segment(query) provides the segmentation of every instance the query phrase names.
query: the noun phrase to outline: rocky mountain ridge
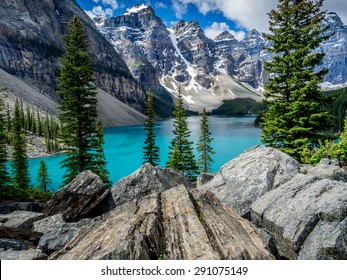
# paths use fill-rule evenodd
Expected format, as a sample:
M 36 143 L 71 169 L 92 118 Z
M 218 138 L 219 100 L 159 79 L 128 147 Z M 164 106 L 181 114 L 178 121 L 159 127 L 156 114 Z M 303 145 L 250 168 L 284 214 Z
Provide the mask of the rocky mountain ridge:
M 24 95 L 13 86 L 11 91 L 16 97 L 21 97 L 36 106 L 31 100 L 30 92 L 34 91 L 44 98 L 48 97 L 54 103 L 58 103 L 59 99 L 55 93 L 57 85 L 57 80 L 59 69 L 59 58 L 63 52 L 63 44 L 62 37 L 66 32 L 68 22 L 74 15 L 78 16 L 84 25 L 89 39 L 89 49 L 94 67 L 95 82 L 101 92 L 109 95 L 108 104 L 100 104 L 102 111 L 110 111 L 109 108 L 104 109 L 104 105 L 110 105 L 116 111 L 117 104 L 122 102 L 138 111 L 143 112 L 146 101 L 146 96 L 143 88 L 132 76 L 127 66 L 108 41 L 99 33 L 92 20 L 84 13 L 75 0 L 47 0 L 43 1 L 35 0 L 31 1 L 19 0 L 5 0 L 0 2 L 0 68 L 7 73 L 1 76 L 1 87 L 10 87 L 15 79 L 21 79 L 28 87 Z M 41 102 L 44 110 L 52 112 L 57 110 L 52 106 L 47 106 Z M 141 123 L 144 118 L 140 118 L 137 123 Z M 115 114 L 113 124 L 117 122 Z M 106 126 L 113 125 L 107 122 Z
M 164 93 L 160 85 L 175 96 L 180 88 L 183 94 L 187 108 L 194 110 L 201 110 L 203 106 L 212 109 L 218 107 L 223 100 L 249 97 L 256 100 L 261 100 L 263 87 L 268 81 L 268 74 L 264 68 L 264 61 L 271 60 L 271 54 L 262 48 L 269 44 L 260 32 L 255 29 L 251 30 L 243 40 L 239 41 L 229 32 L 225 31 L 213 40 L 207 37 L 197 21 L 186 22 L 182 20 L 170 28 L 166 28 L 162 20 L 156 16 L 152 6 L 140 4 L 131 8 L 124 14 L 107 19 L 103 18 L 95 18 L 94 21 L 101 32 L 108 39 L 123 58 L 136 79 L 147 88 Z M 322 51 L 326 53 L 323 66 L 328 68 L 329 72 L 323 84 L 323 88 L 333 88 L 347 85 L 347 28 L 336 13 L 329 12 L 323 22 L 336 32 L 330 39 L 323 43 L 318 51 Z
M 180 21 L 168 30 L 163 22 L 155 13 L 151 6 L 141 4 L 129 9 L 122 15 L 106 19 L 98 17 L 93 19 L 102 34 L 108 39 L 125 61 L 135 78 L 147 88 L 159 93 L 161 97 L 165 99 L 170 98 L 169 91 L 174 98 L 181 88 L 187 109 L 198 111 L 204 108 L 211 109 L 218 107 L 223 100 L 239 97 L 249 97 L 256 100 L 261 100 L 261 94 L 246 84 L 241 84 L 232 77 L 217 69 L 218 59 L 219 54 L 214 42 L 206 36 L 197 21 L 186 22 Z

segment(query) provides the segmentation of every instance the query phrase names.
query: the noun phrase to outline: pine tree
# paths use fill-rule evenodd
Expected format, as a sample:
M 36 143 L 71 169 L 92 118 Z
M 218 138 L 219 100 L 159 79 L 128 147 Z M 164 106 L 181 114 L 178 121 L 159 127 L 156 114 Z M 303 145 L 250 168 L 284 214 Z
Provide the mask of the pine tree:
M 47 153 L 51 153 L 52 151 L 52 137 L 50 124 L 48 115 L 47 114 L 44 123 L 44 131 L 45 137 L 46 151 Z
M 39 112 L 38 110 L 37 112 L 37 134 L 40 138 L 43 134 L 43 131 L 41 119 Z
M 190 133 L 187 122 L 186 113 L 183 107 L 183 99 L 180 90 L 179 91 L 178 97 L 174 112 L 175 117 L 174 124 L 174 129 L 173 131 L 174 137 L 168 149 L 172 150 L 169 154 L 169 161 L 167 162 L 167 166 L 174 169 L 187 173 L 191 179 L 195 179 L 198 172 L 198 167 L 195 160 L 192 147 L 193 143 L 189 141 Z
M 144 128 L 146 132 L 146 137 L 144 142 L 143 151 L 143 155 L 144 163 L 148 162 L 154 166 L 158 165 L 160 161 L 159 151 L 159 147 L 156 145 L 155 140 L 156 136 L 154 131 L 155 127 L 155 113 L 153 103 L 153 95 L 152 93 L 148 93 L 147 102 L 147 107 L 145 113 L 147 117 L 144 124 Z
M 208 123 L 208 119 L 205 108 L 204 108 L 202 113 L 201 116 L 201 132 L 197 145 L 197 149 L 199 154 L 198 163 L 201 172 L 207 173 L 210 171 L 210 167 L 213 162 L 212 155 L 215 154 L 215 153 L 211 145 L 213 138 L 211 138 L 211 133 L 209 129 Z
M 325 54 L 314 51 L 319 45 L 331 35 L 327 33 L 328 27 L 323 27 L 322 23 L 325 13 L 320 10 L 324 1 L 307 1 L 279 0 L 278 8 L 269 12 L 270 22 L 270 34 L 265 35 L 272 45 L 267 49 L 274 55 L 272 60 L 264 65 L 270 74 L 269 84 L 265 87 L 264 100 L 268 107 L 268 111 L 264 114 L 262 124 L 263 129 L 261 139 L 264 144 L 270 146 L 278 148 L 299 160 L 307 145 L 316 145 L 322 137 L 322 133 L 327 129 L 330 113 L 323 111 L 324 97 L 318 84 L 322 82 L 327 70 L 319 67 Z
M 4 109 L 3 102 L 2 98 L 0 98 L 0 197 L 3 198 L 8 198 L 10 195 L 10 177 L 6 166 L 7 158 L 7 151 L 6 146 L 8 138 L 7 136 L 8 132 L 6 128 L 6 123 L 5 118 L 3 112 Z
M 9 105 L 7 102 L 6 119 L 7 136 L 7 143 L 10 144 L 12 143 L 12 122 L 10 110 Z
M 62 66 L 60 70 L 59 85 L 58 95 L 62 98 L 60 107 L 61 113 L 59 117 L 61 125 L 61 138 L 67 149 L 66 158 L 62 161 L 62 165 L 66 170 L 64 185 L 68 183 L 84 170 L 91 169 L 95 165 L 93 153 L 95 149 L 97 126 L 97 111 L 96 88 L 93 84 L 94 82 L 91 59 L 88 53 L 88 47 L 87 36 L 83 26 L 79 19 L 75 16 L 68 26 L 68 34 L 63 37 L 65 49 L 65 52 L 61 59 Z
M 21 116 L 21 111 L 19 103 L 17 98 L 14 109 L 13 128 L 13 159 L 11 165 L 12 165 L 13 179 L 15 187 L 19 190 L 21 195 L 25 195 L 25 194 L 29 187 L 30 181 L 29 173 L 28 168 L 28 161 L 26 151 L 26 137 L 22 125 L 23 124 Z
M 48 168 L 46 163 L 42 160 L 41 159 L 37 176 L 37 180 L 39 183 L 38 188 L 42 191 L 47 193 L 52 183 L 50 176 L 48 172 Z
M 95 156 L 93 167 L 90 169 L 96 174 L 97 174 L 104 183 L 105 187 L 109 188 L 112 186 L 110 181 L 109 178 L 109 173 L 106 167 L 107 162 L 105 156 L 103 147 L 104 143 L 104 136 L 101 122 L 98 122 L 95 141 L 96 141 L 95 146 L 94 156 Z

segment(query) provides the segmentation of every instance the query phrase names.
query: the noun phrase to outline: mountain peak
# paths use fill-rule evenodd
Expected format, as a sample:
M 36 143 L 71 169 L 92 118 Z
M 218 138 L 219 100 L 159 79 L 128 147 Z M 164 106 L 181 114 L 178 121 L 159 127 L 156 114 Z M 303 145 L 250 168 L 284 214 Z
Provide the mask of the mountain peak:
M 226 30 L 224 31 L 215 38 L 214 41 L 215 41 L 228 40 L 226 39 L 232 40 L 236 38 L 228 31 Z
M 135 13 L 139 13 L 140 11 L 147 10 L 151 10 L 153 11 L 152 7 L 148 5 L 144 4 L 138 4 L 132 7 L 128 8 L 124 14 L 125 15 L 127 15 Z

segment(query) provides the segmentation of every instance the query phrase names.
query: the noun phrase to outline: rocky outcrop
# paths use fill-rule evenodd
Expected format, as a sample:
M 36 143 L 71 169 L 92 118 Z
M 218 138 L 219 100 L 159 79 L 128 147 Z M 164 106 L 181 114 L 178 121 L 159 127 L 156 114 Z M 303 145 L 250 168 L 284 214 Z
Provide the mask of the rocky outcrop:
M 6 203 L 2 205 L 0 205 L 0 214 L 9 214 L 17 210 L 23 211 L 27 211 L 40 213 L 43 211 L 44 203 L 32 202 L 9 202 L 11 203 Z
M 302 165 L 300 171 L 301 173 L 306 174 L 313 175 L 319 178 L 320 179 L 330 179 L 336 181 L 342 181 L 347 182 L 347 174 L 343 169 L 339 167 L 339 163 L 337 160 L 323 159 L 314 167 L 310 165 Z
M 175 187 L 182 184 L 188 187 L 188 188 L 192 188 L 193 186 L 188 176 L 182 173 L 172 169 L 168 168 L 161 168 L 155 167 L 148 163 L 146 163 L 142 166 L 132 174 L 128 176 L 123 178 L 114 185 L 111 190 L 113 201 L 116 207 L 130 201 L 141 198 L 150 194 L 155 193 L 162 192 L 168 189 Z
M 33 230 L 44 233 L 43 234 L 37 246 L 37 248 L 48 255 L 63 248 L 68 242 L 78 235 L 79 232 L 93 223 L 93 219 L 83 219 L 76 223 L 65 223 L 61 214 L 56 215 L 50 216 L 34 223 Z
M 277 250 L 281 256 L 290 259 L 347 259 L 347 240 L 346 236 L 347 232 L 346 222 L 347 206 L 347 184 L 344 182 L 335 181 L 328 179 L 321 179 L 316 176 L 299 174 L 289 181 L 276 189 L 269 192 L 257 200 L 251 207 L 251 214 L 252 220 L 257 226 L 262 228 L 274 238 Z
M 30 230 L 34 222 L 44 217 L 44 213 L 39 213 L 27 211 L 23 211 L 17 210 L 11 213 L 7 214 L 0 215 L 0 226 L 13 228 L 15 229 L 19 229 Z
M 64 221 L 69 222 L 77 222 L 82 219 L 98 216 L 108 211 L 110 206 L 109 204 L 110 198 L 110 190 L 106 190 L 103 183 L 99 177 L 90 171 L 86 170 L 81 173 L 72 181 L 68 185 L 56 192 L 50 201 L 45 205 L 44 211 L 46 215 L 53 215 L 62 213 Z
M 292 259 L 347 259 L 347 229 L 346 225 L 347 209 L 347 173 L 339 167 L 337 161 L 324 159 L 315 167 L 308 165 L 301 165 L 291 157 L 273 148 L 261 147 L 256 147 L 247 151 L 222 167 L 213 179 L 200 187 L 215 193 L 226 206 L 230 207 L 246 217 L 257 227 L 257 232 L 262 240 L 277 258 Z
M 247 220 L 243 219 L 231 211 L 224 208 L 216 198 L 210 193 L 197 190 L 190 191 L 182 185 L 160 193 L 152 194 L 138 200 L 129 202 L 118 207 L 96 220 L 94 224 L 84 230 L 61 250 L 50 257 L 53 259 L 269 259 L 273 258 L 264 247 Z
M 242 216 L 249 217 L 251 205 L 259 198 L 271 190 L 290 180 L 294 176 L 299 173 L 300 167 L 299 163 L 289 156 L 278 150 L 262 146 L 257 146 L 245 152 L 236 158 L 224 165 L 211 181 L 201 186 L 201 188 L 211 191 L 221 200 L 224 205 L 233 209 Z

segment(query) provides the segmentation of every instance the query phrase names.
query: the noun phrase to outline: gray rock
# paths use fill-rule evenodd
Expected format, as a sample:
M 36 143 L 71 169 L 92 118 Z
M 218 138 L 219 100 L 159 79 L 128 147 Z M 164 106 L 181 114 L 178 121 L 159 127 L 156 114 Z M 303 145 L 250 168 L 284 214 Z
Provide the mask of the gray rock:
M 300 258 L 309 259 L 313 259 L 326 258 L 330 259 L 344 257 L 346 256 L 346 231 L 345 222 L 341 222 L 346 219 L 347 209 L 347 184 L 343 182 L 326 179 L 320 180 L 317 176 L 298 174 L 292 180 L 269 192 L 257 200 L 251 207 L 251 217 L 253 222 L 271 235 L 274 239 L 280 256 L 290 259 L 297 259 L 300 254 Z
M 11 214 L 6 214 L 0 215 L 0 219 L 3 221 L 0 225 L 1 226 L 13 228 L 18 229 L 25 229 L 30 230 L 34 222 L 41 219 L 45 216 L 43 213 L 40 213 L 25 211 L 16 210 L 16 211 L 9 213 Z
M 201 173 L 197 178 L 197 187 L 199 187 L 209 182 L 213 179 L 215 175 L 213 174 L 205 173 Z
M 114 259 L 118 260 L 123 259 L 273 259 L 272 255 L 268 252 L 248 221 L 242 218 L 229 209 L 222 206 L 212 193 L 201 191 L 197 189 L 190 191 L 182 185 L 159 193 L 150 195 L 135 201 L 131 201 L 112 210 L 108 213 L 96 219 L 94 224 L 84 229 L 61 250 L 52 255 L 50 259 Z
M 347 260 L 347 217 L 343 221 L 339 222 L 334 222 L 320 221 L 313 230 L 307 238 L 302 246 L 297 259 L 308 260 Z
M 6 251 L 0 252 L 0 259 L 3 260 L 45 260 L 49 257 L 47 255 L 37 250 L 27 250 L 25 251 Z
M 27 250 L 31 248 L 34 248 L 34 246 L 32 242 L 25 240 L 17 239 L 1 238 L 0 241 L 0 249 L 1 247 L 4 251 L 11 250 L 16 251 L 20 251 Z
M 118 206 L 132 200 L 141 198 L 150 194 L 164 191 L 182 184 L 190 188 L 193 186 L 187 175 L 181 172 L 168 168 L 161 168 L 155 167 L 148 163 L 146 163 L 133 173 L 127 177 L 123 178 L 114 185 L 111 190 L 113 200 L 116 206 Z
M 339 164 L 337 160 L 323 159 L 322 159 L 317 166 L 314 167 L 310 165 L 303 165 L 301 168 L 301 172 L 305 174 L 308 174 L 316 176 L 320 179 L 328 179 L 347 182 L 347 174 L 343 169 L 339 167 Z
M 214 193 L 221 201 L 224 205 L 233 209 L 239 214 L 247 217 L 249 215 L 250 207 L 256 200 L 266 193 L 286 182 L 299 173 L 300 167 L 299 163 L 287 154 L 275 149 L 262 146 L 258 146 L 250 149 L 231 161 L 224 165 L 212 180 L 200 187 Z
M 76 223 L 59 223 L 52 225 L 50 229 L 45 230 L 43 235 L 40 240 L 37 247 L 39 249 L 43 252 L 49 255 L 53 252 L 57 251 L 61 249 L 71 240 L 84 228 L 89 226 L 93 223 L 93 219 L 84 219 Z
M 71 222 L 76 222 L 85 218 L 91 218 L 102 214 L 108 211 L 110 207 L 109 204 L 110 198 L 110 191 L 105 188 L 103 183 L 99 177 L 92 172 L 87 170 L 82 172 L 72 181 L 68 185 L 56 192 L 50 201 L 46 205 L 44 209 L 46 216 L 62 213 L 64 221 Z
M 49 216 L 33 223 L 33 225 L 32 230 L 34 231 L 43 233 L 60 225 L 65 224 L 65 222 L 62 214 L 57 214 L 55 215 Z
M 12 212 L 17 210 L 24 211 L 28 211 L 41 213 L 43 211 L 44 203 L 34 202 L 12 202 L 1 205 L 0 206 L 0 214 L 8 214 Z

